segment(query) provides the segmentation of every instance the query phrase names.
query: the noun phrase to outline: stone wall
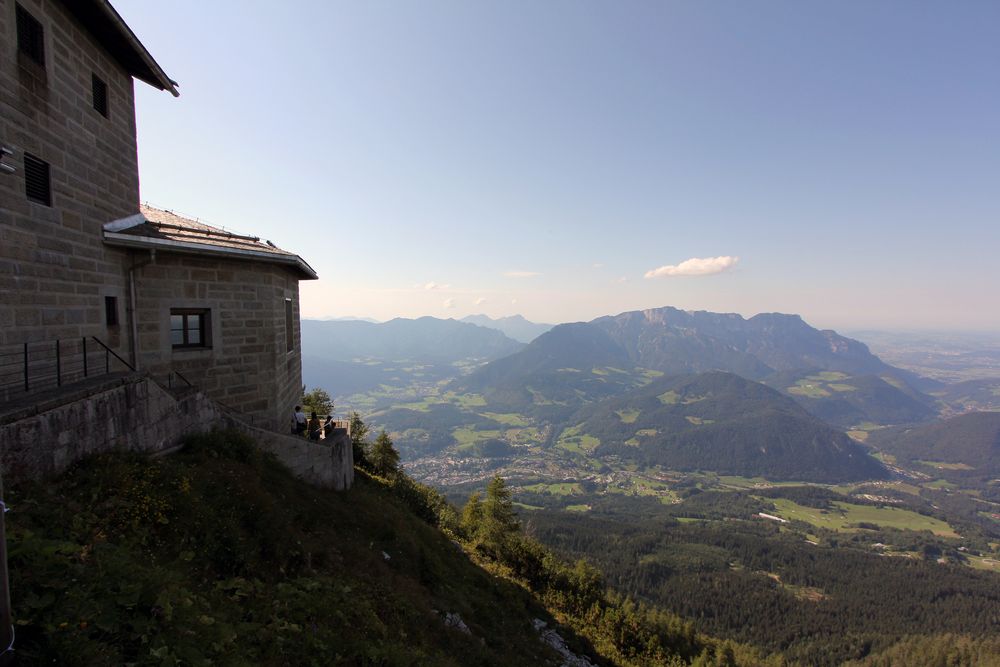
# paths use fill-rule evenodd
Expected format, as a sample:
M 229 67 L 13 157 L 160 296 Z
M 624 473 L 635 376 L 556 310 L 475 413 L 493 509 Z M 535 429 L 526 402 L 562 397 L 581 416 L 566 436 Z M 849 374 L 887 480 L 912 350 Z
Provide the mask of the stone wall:
M 97 336 L 126 356 L 127 331 L 104 322 L 104 296 L 118 297 L 120 321 L 124 323 L 126 253 L 102 245 L 102 224 L 137 212 L 139 201 L 133 79 L 87 32 L 79 27 L 60 3 L 49 0 L 17 0 L 44 27 L 45 66 L 39 66 L 18 51 L 14 1 L 0 1 L 0 142 L 14 149 L 14 154 L 3 161 L 17 168 L 16 174 L 0 174 L 0 306 L 0 345 L 45 339 Z M 52 206 L 27 201 L 25 191 L 24 152 L 50 163 Z M 107 84 L 109 109 L 107 118 L 93 109 L 92 80 L 94 73 Z
M 253 425 L 280 432 L 289 431 L 293 408 L 301 399 L 301 349 L 298 313 L 299 289 L 298 277 L 289 269 L 280 265 L 236 259 L 212 258 L 157 252 L 155 259 L 136 270 L 136 313 L 139 341 L 139 369 L 164 379 L 171 371 L 178 371 L 207 395 L 246 417 Z M 170 310 L 179 308 L 208 310 L 208 346 L 199 348 L 173 348 L 170 339 Z M 293 311 L 293 338 L 290 352 L 286 341 L 285 300 L 291 300 Z
M 81 384 L 78 389 L 60 392 L 49 400 L 27 407 L 8 411 L 0 416 L 0 463 L 5 478 L 24 476 L 46 476 L 58 474 L 88 454 L 116 450 L 138 451 L 154 454 L 171 452 L 179 446 L 184 436 L 217 428 L 235 428 L 254 438 L 260 447 L 274 454 L 299 477 L 309 482 L 339 490 L 349 488 L 353 482 L 353 454 L 349 437 L 341 437 L 329 445 L 250 426 L 200 392 L 191 390 L 177 396 L 146 376 L 131 374 Z

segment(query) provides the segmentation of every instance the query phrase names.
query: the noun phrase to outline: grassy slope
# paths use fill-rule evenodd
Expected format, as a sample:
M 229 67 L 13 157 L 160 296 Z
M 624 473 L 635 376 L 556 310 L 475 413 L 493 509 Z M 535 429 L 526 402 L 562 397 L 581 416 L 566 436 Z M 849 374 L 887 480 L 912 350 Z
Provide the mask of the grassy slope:
M 214 442 L 156 461 L 125 455 L 100 456 L 84 462 L 55 481 L 11 485 L 7 500 L 17 510 L 7 516 L 13 603 L 21 664 L 48 662 L 66 665 L 139 664 L 224 664 L 474 665 L 547 664 L 555 655 L 540 643 L 530 624 L 535 617 L 553 621 L 526 591 L 475 566 L 444 534 L 419 521 L 376 483 L 363 478 L 347 493 L 329 493 L 300 483 L 272 459 L 251 448 Z M 445 625 L 444 612 L 457 612 L 471 630 L 471 635 Z

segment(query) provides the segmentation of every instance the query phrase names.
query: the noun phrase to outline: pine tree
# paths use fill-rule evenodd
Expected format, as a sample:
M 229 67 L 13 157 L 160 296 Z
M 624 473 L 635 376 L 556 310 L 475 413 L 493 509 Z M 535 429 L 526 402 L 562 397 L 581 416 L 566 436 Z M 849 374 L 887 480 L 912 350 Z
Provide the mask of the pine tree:
M 354 460 L 355 464 L 364 468 L 368 468 L 368 448 L 369 444 L 367 440 L 369 431 L 369 427 L 361 418 L 360 414 L 356 411 L 352 411 L 349 416 L 350 422 L 350 431 Z
M 497 475 L 491 480 L 487 488 L 486 499 L 483 505 L 483 518 L 479 534 L 485 548 L 496 556 L 500 556 L 504 552 L 510 537 L 517 534 L 520 528 L 513 506 L 512 493 L 501 476 Z
M 370 459 L 373 472 L 378 475 L 385 477 L 393 477 L 399 473 L 399 455 L 394 446 L 393 442 L 384 429 L 383 429 L 376 439 L 371 451 Z
M 462 511 L 460 527 L 469 540 L 474 540 L 483 522 L 484 512 L 480 493 L 475 491 L 469 498 Z

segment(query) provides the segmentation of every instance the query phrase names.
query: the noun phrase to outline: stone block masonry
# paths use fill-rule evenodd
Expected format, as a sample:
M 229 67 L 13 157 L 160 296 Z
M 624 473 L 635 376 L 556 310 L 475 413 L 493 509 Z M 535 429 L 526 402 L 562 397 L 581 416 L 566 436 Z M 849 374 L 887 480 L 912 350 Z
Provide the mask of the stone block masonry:
M 15 174 L 0 174 L 0 303 L 8 314 L 0 330 L 0 345 L 36 340 L 42 330 L 47 339 L 98 336 L 124 355 L 128 351 L 115 342 L 120 332 L 102 320 L 103 296 L 115 296 L 124 304 L 126 285 L 122 268 L 128 261 L 127 252 L 103 247 L 101 224 L 135 213 L 139 200 L 133 78 L 71 15 L 61 3 L 36 0 L 0 1 L 0 141 L 15 153 L 4 161 L 16 168 Z M 41 23 L 45 39 L 45 65 L 28 62 L 18 51 L 14 5 L 20 5 Z M 50 164 L 52 206 L 27 200 L 24 173 L 25 153 Z M 97 75 L 108 87 L 108 107 L 106 117 L 93 108 L 92 77 Z
M 157 253 L 156 257 L 136 271 L 136 316 L 139 338 L 139 368 L 161 378 L 177 370 L 193 384 L 217 401 L 247 416 L 253 425 L 280 432 L 288 430 L 294 405 L 301 401 L 301 367 L 299 322 L 298 318 L 299 286 L 297 276 L 279 265 L 230 259 L 196 257 L 179 254 Z M 180 308 L 202 310 L 208 320 L 202 347 L 177 348 L 172 345 L 169 326 L 171 311 Z M 292 304 L 294 324 L 291 341 L 286 340 L 286 300 Z
M 163 454 L 176 450 L 186 435 L 205 432 L 218 428 L 234 428 L 252 437 L 261 448 L 272 453 L 297 476 L 305 481 L 337 490 L 349 489 L 353 482 L 353 453 L 349 437 L 343 436 L 329 444 L 320 444 L 248 425 L 235 414 L 194 389 L 174 395 L 147 376 L 130 373 L 80 385 L 75 389 L 60 391 L 49 400 L 0 414 L 0 462 L 4 478 L 27 476 L 51 476 L 59 473 L 89 454 L 118 450 Z

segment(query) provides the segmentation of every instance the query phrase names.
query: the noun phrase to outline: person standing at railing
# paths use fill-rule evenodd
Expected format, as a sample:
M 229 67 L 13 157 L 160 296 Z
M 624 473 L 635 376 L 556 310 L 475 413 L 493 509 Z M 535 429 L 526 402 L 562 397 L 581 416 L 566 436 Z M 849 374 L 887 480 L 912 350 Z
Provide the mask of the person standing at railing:
M 324 439 L 328 439 L 332 437 L 335 424 L 332 413 L 327 418 L 324 424 L 323 429 L 324 435 Z
M 317 441 L 320 439 L 320 435 L 322 431 L 322 424 L 314 410 L 308 423 L 308 432 L 310 440 Z
M 307 422 L 305 414 L 302 411 L 301 406 L 296 405 L 293 412 L 294 423 L 293 430 L 294 434 L 302 436 L 305 435 L 307 428 Z

